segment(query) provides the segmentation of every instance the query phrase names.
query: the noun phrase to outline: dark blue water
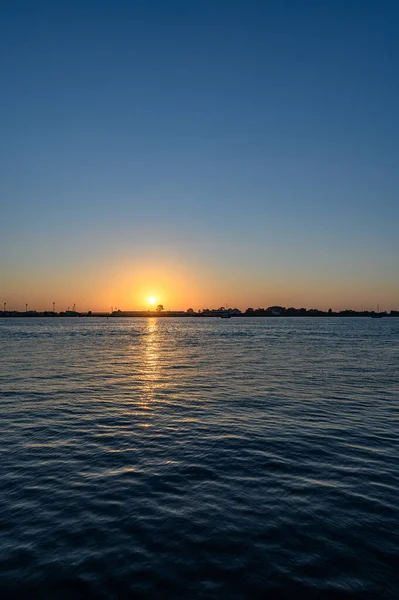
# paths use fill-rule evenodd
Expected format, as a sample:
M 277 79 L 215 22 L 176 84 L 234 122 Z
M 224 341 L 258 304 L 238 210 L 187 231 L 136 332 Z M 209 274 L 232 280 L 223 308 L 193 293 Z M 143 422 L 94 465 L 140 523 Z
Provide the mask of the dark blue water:
M 0 597 L 59 598 L 300 598 L 399 598 L 399 319 L 163 319 L 0 319 Z

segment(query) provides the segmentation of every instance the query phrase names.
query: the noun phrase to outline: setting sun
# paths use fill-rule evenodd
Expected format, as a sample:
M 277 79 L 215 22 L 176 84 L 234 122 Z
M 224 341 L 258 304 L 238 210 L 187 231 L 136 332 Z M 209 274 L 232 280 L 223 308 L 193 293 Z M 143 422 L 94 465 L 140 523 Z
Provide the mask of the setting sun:
M 148 299 L 148 303 L 151 305 L 155 305 L 157 300 L 156 299 L 154 296 L 149 296 Z

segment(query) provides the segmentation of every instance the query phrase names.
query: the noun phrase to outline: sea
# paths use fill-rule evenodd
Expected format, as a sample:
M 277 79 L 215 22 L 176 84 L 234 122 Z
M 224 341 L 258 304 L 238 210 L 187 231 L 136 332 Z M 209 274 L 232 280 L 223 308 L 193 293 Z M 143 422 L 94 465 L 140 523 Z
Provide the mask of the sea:
M 399 318 L 276 318 L 34 318 L 0 319 L 0 598 L 79 598 L 220 599 L 285 598 L 328 599 L 399 599 Z

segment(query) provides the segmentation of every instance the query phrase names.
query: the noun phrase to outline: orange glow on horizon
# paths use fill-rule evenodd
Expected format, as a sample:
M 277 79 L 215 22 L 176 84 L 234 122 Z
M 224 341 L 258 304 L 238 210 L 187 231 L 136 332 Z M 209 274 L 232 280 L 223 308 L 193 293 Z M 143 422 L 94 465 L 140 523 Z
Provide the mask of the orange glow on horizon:
M 92 270 L 67 267 L 54 273 L 44 268 L 28 272 L 7 272 L 1 279 L 2 302 L 7 301 L 7 309 L 24 311 L 26 302 L 31 310 L 51 311 L 53 301 L 57 311 L 63 311 L 75 304 L 78 311 L 143 310 L 154 310 L 158 304 L 163 304 L 165 311 L 214 308 L 224 305 L 227 299 L 231 308 L 238 308 L 244 311 L 248 308 L 266 308 L 274 305 L 339 310 L 348 308 L 358 310 L 375 310 L 378 302 L 381 310 L 397 310 L 398 286 L 397 278 L 386 279 L 386 275 L 373 273 L 373 279 L 367 273 L 354 275 L 349 272 L 344 275 L 300 271 L 296 273 L 269 268 L 266 276 L 261 277 L 254 268 L 243 271 L 239 266 L 221 269 L 219 264 L 204 266 L 200 260 L 186 260 L 178 256 L 136 257 L 93 266 Z

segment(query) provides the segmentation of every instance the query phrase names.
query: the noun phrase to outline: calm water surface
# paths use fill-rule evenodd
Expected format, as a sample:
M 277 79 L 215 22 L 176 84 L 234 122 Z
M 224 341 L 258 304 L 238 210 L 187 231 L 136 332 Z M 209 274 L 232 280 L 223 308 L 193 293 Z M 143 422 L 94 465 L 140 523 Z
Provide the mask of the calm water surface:
M 299 598 L 399 598 L 399 319 L 168 319 L 0 319 L 0 597 L 51 598 Z

